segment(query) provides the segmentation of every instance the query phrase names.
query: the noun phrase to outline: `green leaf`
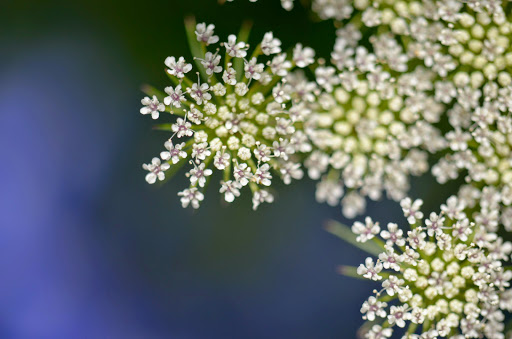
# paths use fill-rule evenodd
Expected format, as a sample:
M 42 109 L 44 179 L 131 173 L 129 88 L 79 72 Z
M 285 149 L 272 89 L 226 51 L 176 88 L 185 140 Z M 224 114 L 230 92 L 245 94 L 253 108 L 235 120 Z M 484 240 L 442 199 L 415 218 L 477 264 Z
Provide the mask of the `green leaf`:
M 158 124 L 154 126 L 153 127 L 154 130 L 166 131 L 173 132 L 172 129 L 172 125 L 174 125 L 170 123 L 166 123 L 164 124 Z
M 325 229 L 330 233 L 335 235 L 347 242 L 364 251 L 377 257 L 382 252 L 382 248 L 378 245 L 372 241 L 368 241 L 365 243 L 357 242 L 356 240 L 357 236 L 352 232 L 351 228 L 345 225 L 333 220 L 329 220 L 325 225 Z

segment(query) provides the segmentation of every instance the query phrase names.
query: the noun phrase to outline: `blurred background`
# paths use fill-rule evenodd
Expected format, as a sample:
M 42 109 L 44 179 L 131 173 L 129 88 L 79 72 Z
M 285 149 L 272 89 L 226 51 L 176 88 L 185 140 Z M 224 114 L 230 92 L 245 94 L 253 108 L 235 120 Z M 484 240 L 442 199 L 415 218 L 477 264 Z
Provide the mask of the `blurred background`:
M 283 11 L 277 0 L 260 0 L 259 4 L 240 0 L 220 6 L 213 0 L 151 0 L 135 2 L 97 0 L 52 1 L 48 0 L 1 0 L 0 7 L 0 235 L 0 338 L 353 338 L 362 322 L 358 308 L 375 285 L 337 275 L 338 264 L 358 265 L 366 255 L 326 232 L 321 225 L 329 218 L 352 224 L 342 218 L 340 210 L 314 202 L 314 185 L 308 181 L 279 189 L 277 201 L 252 213 L 249 195 L 226 207 L 212 186 L 200 211 L 182 210 L 176 193 L 188 185 L 181 174 L 161 188 L 146 184 L 141 165 L 159 153 L 168 135 L 151 130 L 154 121 L 139 114 L 142 84 L 149 83 L 161 89 L 168 84 L 163 63 L 166 56 L 189 56 L 183 25 L 184 16 L 194 14 L 199 22 L 215 23 L 222 41 L 229 33 L 236 33 L 245 18 L 256 22 L 251 36 L 260 39 L 265 31 L 273 30 L 287 48 L 298 40 L 315 48 L 321 56 L 328 57 L 335 37 L 332 22 L 311 22 L 305 9 L 298 7 L 290 13 Z M 397 203 L 369 203 L 368 213 L 381 222 L 404 221 Z M 414 181 L 413 197 L 428 194 L 443 195 L 428 177 Z M 426 210 L 435 208 L 427 201 Z

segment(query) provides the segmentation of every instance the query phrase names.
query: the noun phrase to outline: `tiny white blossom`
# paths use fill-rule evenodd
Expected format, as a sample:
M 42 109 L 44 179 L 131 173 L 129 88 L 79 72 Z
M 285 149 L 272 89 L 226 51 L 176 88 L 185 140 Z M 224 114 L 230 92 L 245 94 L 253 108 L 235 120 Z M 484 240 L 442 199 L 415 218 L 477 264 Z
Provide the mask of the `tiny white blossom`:
M 407 310 L 408 306 L 409 305 L 405 304 L 401 306 L 391 306 L 390 310 L 390 314 L 388 316 L 388 320 L 391 325 L 395 324 L 399 327 L 401 328 L 405 327 L 405 321 L 411 319 L 411 315 Z
M 215 25 L 211 24 L 208 25 L 208 26 L 204 23 L 200 23 L 196 25 L 196 28 L 195 33 L 198 41 L 204 43 L 208 46 L 208 45 L 217 43 L 219 41 L 219 37 L 215 35 L 214 34 Z
M 185 189 L 184 191 L 178 193 L 178 196 L 181 196 L 181 201 L 183 208 L 187 208 L 189 204 L 195 209 L 199 208 L 199 205 L 202 200 L 203 202 L 204 196 L 196 187 L 193 187 L 189 189 Z
M 186 100 L 181 88 L 181 85 L 179 85 L 174 88 L 171 86 L 165 88 L 165 92 L 170 96 L 165 97 L 164 100 L 165 105 L 173 107 L 180 108 L 181 107 L 181 103 L 186 101 Z
M 146 97 L 141 100 L 141 104 L 145 106 L 140 109 L 140 113 L 144 115 L 149 114 L 151 114 L 152 119 L 158 119 L 160 113 L 165 111 L 165 106 L 161 103 L 158 100 L 156 96 L 151 97 L 153 98 Z
M 370 279 L 375 281 L 380 280 L 383 278 L 378 273 L 382 271 L 383 265 L 378 261 L 374 264 L 373 260 L 370 256 L 365 260 L 365 264 L 360 264 L 360 265 L 357 269 L 357 274 L 361 275 L 366 278 Z
M 370 217 L 366 217 L 365 219 L 365 223 L 364 224 L 360 222 L 356 221 L 352 227 L 352 231 L 359 236 L 355 239 L 359 242 L 365 242 L 368 240 L 372 239 L 375 235 L 379 233 L 380 229 L 378 223 L 374 223 Z
M 155 183 L 157 179 L 161 181 L 165 179 L 165 174 L 163 173 L 171 167 L 168 163 L 161 163 L 161 161 L 159 158 L 155 157 L 150 164 L 143 164 L 142 168 L 150 172 L 146 175 L 145 179 L 149 184 L 153 184 Z
M 272 32 L 269 32 L 264 35 L 263 41 L 261 43 L 261 48 L 262 52 L 266 55 L 276 54 L 281 52 L 281 42 L 279 39 L 275 38 L 274 37 Z
M 263 164 L 262 166 L 258 167 L 253 177 L 253 178 L 257 184 L 262 184 L 265 186 L 270 186 L 272 177 L 270 173 L 270 168 L 269 164 Z
M 242 187 L 240 183 L 236 181 L 230 181 L 232 180 L 224 182 L 223 180 L 221 183 L 221 187 L 219 191 L 220 193 L 224 193 L 224 197 L 227 202 L 233 202 L 235 198 L 240 196 L 240 191 L 238 190 Z
M 385 302 L 378 301 L 378 299 L 373 296 L 370 296 L 368 300 L 364 302 L 361 308 L 361 313 L 365 315 L 364 316 L 363 318 L 373 322 L 376 318 L 376 316 L 383 318 L 385 318 L 387 314 L 386 313 L 385 308 L 387 307 L 387 303 Z
M 253 200 L 253 210 L 256 210 L 260 204 L 264 202 L 271 203 L 273 202 L 274 198 L 272 194 L 266 190 L 259 190 L 255 192 L 254 191 L 252 202 Z
M 224 42 L 224 48 L 225 46 L 227 52 L 231 57 L 242 58 L 246 57 L 247 53 L 246 51 L 248 47 L 247 46 L 245 42 L 238 42 L 237 44 L 237 37 L 234 35 L 229 35 L 228 38 L 228 42 Z
M 307 67 L 308 66 L 314 62 L 314 59 L 315 53 L 313 49 L 309 47 L 303 47 L 300 43 L 295 46 L 295 47 L 293 51 L 293 60 L 298 67 L 303 68 Z
M 190 181 L 193 186 L 197 183 L 200 187 L 204 187 L 204 186 L 206 182 L 206 177 L 210 176 L 212 174 L 212 170 L 210 169 L 205 168 L 205 164 L 201 163 L 200 165 L 195 167 L 191 169 L 189 173 L 190 175 Z
M 423 217 L 423 213 L 419 210 L 424 202 L 422 200 L 418 199 L 413 202 L 410 198 L 404 198 L 400 203 L 401 206 L 405 216 L 406 216 L 409 223 L 412 224 L 416 223 L 416 221 L 422 219 Z
M 174 145 L 171 139 L 170 139 L 164 143 L 164 146 L 168 151 L 161 152 L 160 155 L 161 159 L 166 161 L 171 160 L 173 164 L 175 164 L 179 162 L 180 158 L 185 158 L 187 157 L 187 153 L 181 149 L 185 148 L 185 143 L 181 143 Z
M 172 125 L 172 131 L 176 133 L 177 137 L 180 138 L 185 136 L 189 137 L 193 135 L 193 132 L 191 128 L 191 124 L 185 120 L 181 118 L 178 118 L 176 123 Z
M 185 58 L 181 57 L 176 61 L 175 57 L 167 57 L 165 61 L 165 64 L 169 69 L 166 71 L 170 74 L 179 78 L 184 78 L 186 73 L 187 73 L 192 69 L 192 65 L 185 62 Z

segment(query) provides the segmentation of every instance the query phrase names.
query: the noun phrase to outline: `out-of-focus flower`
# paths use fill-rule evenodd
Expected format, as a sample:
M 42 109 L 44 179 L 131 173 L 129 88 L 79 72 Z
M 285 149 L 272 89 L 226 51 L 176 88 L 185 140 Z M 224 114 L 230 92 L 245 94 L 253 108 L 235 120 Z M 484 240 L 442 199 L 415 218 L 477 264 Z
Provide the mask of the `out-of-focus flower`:
M 446 147 L 446 142 L 436 125 L 440 120 L 445 105 L 434 100 L 432 82 L 436 74 L 427 68 L 411 64 L 409 56 L 393 35 L 386 34 L 367 37 L 371 43 L 372 51 L 359 45 L 363 35 L 357 26 L 349 24 L 338 30 L 332 58 L 333 66 L 323 66 L 316 68 L 316 83 L 323 91 L 315 102 L 309 105 L 312 111 L 307 120 L 307 132 L 315 150 L 304 163 L 310 177 L 329 184 L 331 194 L 328 200 L 322 197 L 327 192 L 316 194 L 320 201 L 326 200 L 333 206 L 341 201 L 343 214 L 351 218 L 365 211 L 365 197 L 375 200 L 381 199 L 384 193 L 390 198 L 398 201 L 408 194 L 410 177 L 421 175 L 429 170 L 428 155 Z M 348 192 L 345 197 L 338 192 Z

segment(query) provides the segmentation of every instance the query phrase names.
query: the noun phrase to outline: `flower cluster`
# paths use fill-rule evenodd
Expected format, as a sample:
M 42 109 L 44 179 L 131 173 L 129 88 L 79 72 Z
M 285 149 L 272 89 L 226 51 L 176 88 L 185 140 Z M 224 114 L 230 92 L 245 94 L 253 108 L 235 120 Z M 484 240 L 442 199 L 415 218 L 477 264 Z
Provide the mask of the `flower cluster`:
M 492 196 L 493 200 L 490 205 L 485 197 L 481 204 L 488 214 L 502 212 L 505 217 L 501 220 L 507 230 L 512 230 L 512 207 L 512 153 L 512 78 L 510 74 L 512 66 L 512 49 L 510 45 L 512 38 L 512 22 L 506 19 L 504 5 L 483 2 L 478 5 L 473 3 L 467 5 L 470 9 L 461 14 L 450 17 L 442 17 L 438 20 L 446 37 L 440 36 L 430 43 L 442 46 L 438 53 L 444 58 L 450 59 L 455 66 L 453 70 L 444 74 L 435 83 L 437 100 L 447 103 L 450 107 L 446 112 L 451 129 L 446 135 L 447 143 L 445 154 L 437 164 L 433 166 L 432 172 L 440 183 L 457 178 L 462 173 L 469 184 L 484 197 Z
M 310 178 L 322 180 L 318 183 L 317 200 L 334 205 L 338 204 L 345 190 L 351 191 L 342 199 L 343 214 L 351 218 L 364 212 L 366 196 L 374 200 L 380 199 L 385 191 L 388 197 L 398 201 L 406 195 L 409 189 L 409 176 L 420 175 L 428 171 L 427 153 L 436 152 L 445 147 L 446 142 L 434 124 L 439 122 L 444 106 L 436 102 L 432 94 L 434 89 L 432 83 L 436 73 L 424 67 L 409 64 L 409 57 L 392 35 L 370 36 L 371 51 L 361 45 L 362 35 L 355 25 L 348 24 L 339 30 L 332 57 L 335 66 L 317 67 L 315 80 L 324 91 L 312 107 L 312 113 L 308 118 L 309 134 L 315 150 L 305 162 Z
M 390 223 L 383 229 L 368 217 L 364 224 L 357 221 L 351 229 L 358 235 L 357 242 L 371 241 L 381 246 L 382 251 L 375 260 L 369 256 L 356 270 L 357 275 L 381 283 L 381 288 L 362 305 L 361 312 L 366 320 L 379 323 L 371 326 L 365 337 L 372 339 L 390 337 L 397 328 L 406 328 L 407 338 L 435 338 L 439 337 L 462 338 L 504 338 L 503 312 L 512 310 L 509 286 L 512 278 L 512 272 L 503 267 L 501 261 L 508 259 L 512 250 L 512 243 L 504 241 L 478 220 L 473 220 L 466 213 L 465 204 L 453 195 L 441 208 L 441 213 L 432 213 L 425 219 L 420 209 L 422 201 L 407 198 L 401 201 L 402 210 L 412 230 L 404 232 L 395 223 Z M 344 268 L 345 273 L 350 269 Z
M 410 76 L 421 67 L 429 69 L 429 88 L 423 91 L 416 88 L 411 92 L 414 99 L 426 103 L 427 108 L 434 107 L 442 113 L 441 120 L 447 122 L 450 128 L 443 133 L 444 140 L 435 151 L 441 158 L 432 168 L 432 172 L 441 184 L 465 174 L 467 182 L 482 192 L 485 186 L 492 186 L 505 198 L 499 208 L 503 209 L 505 214 L 510 214 L 508 197 L 512 191 L 512 80 L 510 73 L 512 65 L 512 24 L 508 2 L 491 0 L 473 1 L 440 0 L 432 1 L 398 2 L 383 0 L 371 1 L 356 1 L 355 5 L 361 12 L 360 18 L 365 27 L 379 27 L 379 35 L 370 37 L 377 59 L 392 61 L 396 70 L 406 77 Z M 347 59 L 347 48 L 338 48 L 335 57 L 343 62 Z M 383 41 L 378 44 L 388 55 L 379 55 L 376 41 Z M 361 28 L 352 29 L 350 36 L 361 35 Z M 396 45 L 404 47 L 404 53 L 393 53 L 389 51 L 398 50 Z M 429 122 L 437 123 L 439 113 L 436 119 L 425 118 Z M 360 69 L 360 65 L 354 65 L 356 70 Z M 401 78 L 398 74 L 391 78 Z
M 148 183 L 164 179 L 166 170 L 179 167 L 188 162 L 192 166 L 186 175 L 190 181 L 190 187 L 179 193 L 183 207 L 198 208 L 204 197 L 203 190 L 215 169 L 223 173 L 220 190 L 226 201 L 231 202 L 239 195 L 243 187 L 249 186 L 253 193 L 253 209 L 263 202 L 272 202 L 273 196 L 266 188 L 270 186 L 275 175 L 280 176 L 286 184 L 303 176 L 300 163 L 294 161 L 294 153 L 310 150 L 310 145 L 301 129 L 302 123 L 309 111 L 302 102 L 307 93 L 298 92 L 302 79 L 296 79 L 292 86 L 293 74 L 289 73 L 291 69 L 307 67 L 314 62 L 314 51 L 297 43 L 291 56 L 281 52 L 281 41 L 270 32 L 265 34 L 262 41 L 249 53 L 249 44 L 233 35 L 219 45 L 225 50 L 225 56 L 221 56 L 221 48 L 211 48 L 221 40 L 214 32 L 214 25 L 196 24 L 190 21 L 187 24 L 191 47 L 198 70 L 193 73 L 193 65 L 183 57 L 168 57 L 165 61 L 166 71 L 174 85 L 165 88 L 165 93 L 149 88 L 148 92 L 151 96 L 143 99 L 141 113 L 150 114 L 155 120 L 164 111 L 177 118 L 170 123 L 158 127 L 173 133 L 164 144 L 165 150 L 149 164 L 142 167 L 150 172 L 145 176 Z

